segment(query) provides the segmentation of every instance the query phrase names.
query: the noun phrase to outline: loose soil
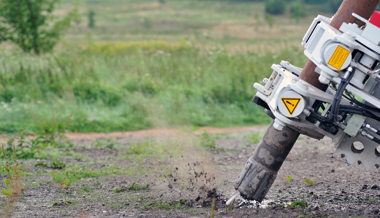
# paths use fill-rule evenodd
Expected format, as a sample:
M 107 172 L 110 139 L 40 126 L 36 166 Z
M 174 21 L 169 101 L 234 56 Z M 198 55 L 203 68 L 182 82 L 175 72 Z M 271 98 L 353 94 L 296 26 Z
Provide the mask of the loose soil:
M 265 130 L 265 126 L 254 127 L 226 129 L 216 129 L 208 128 L 192 132 L 173 130 L 155 130 L 127 133 L 101 134 L 68 134 L 67 139 L 75 146 L 64 148 L 46 148 L 49 152 L 61 154 L 58 159 L 66 164 L 65 169 L 53 169 L 34 165 L 42 161 L 47 163 L 52 161 L 32 159 L 19 161 L 28 174 L 24 177 L 25 193 L 12 205 L 8 204 L 2 199 L 2 212 L 13 208 L 13 217 L 204 217 L 211 216 L 212 202 L 215 198 L 215 217 L 347 217 L 351 216 L 372 217 L 380 217 L 380 177 L 377 169 L 366 172 L 363 166 L 347 164 L 344 158 L 332 158 L 334 148 L 330 138 L 318 141 L 305 136 L 301 136 L 282 167 L 274 184 L 262 204 L 251 201 L 245 201 L 238 196 L 232 207 L 226 210 L 225 202 L 236 193 L 233 185 L 245 163 L 254 150 Z M 73 171 L 79 169 L 85 172 L 103 172 L 103 174 L 84 176 L 71 184 L 68 190 L 53 181 L 51 172 Z M 216 143 L 216 147 L 201 148 L 199 138 L 205 129 L 209 132 Z M 156 143 L 162 145 L 150 153 L 144 154 L 143 145 L 147 148 Z M 307 184 L 304 179 L 308 179 L 317 184 Z M 6 176 L 1 174 L 0 179 L 4 180 Z M 6 188 L 2 182 L 0 188 Z

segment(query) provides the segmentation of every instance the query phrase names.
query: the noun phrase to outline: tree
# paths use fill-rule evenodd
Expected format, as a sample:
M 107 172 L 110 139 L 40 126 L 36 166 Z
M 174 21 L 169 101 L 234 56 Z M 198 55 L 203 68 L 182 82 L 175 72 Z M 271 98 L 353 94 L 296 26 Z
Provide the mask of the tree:
M 0 41 L 10 41 L 19 45 L 24 52 L 33 52 L 36 54 L 51 51 L 60 39 L 63 31 L 71 26 L 71 21 L 75 19 L 76 15 L 76 8 L 70 12 L 66 16 L 58 21 L 52 13 L 55 6 L 60 0 L 0 0 Z
M 303 6 L 302 1 L 303 0 L 299 0 L 294 2 L 293 3 L 291 7 L 291 10 L 290 11 L 293 17 L 296 19 L 297 23 L 299 22 L 300 18 L 304 16 L 305 15 Z
M 265 3 L 265 9 L 266 13 L 272 14 L 273 15 L 277 15 L 284 14 L 286 8 L 286 4 L 285 0 L 266 0 Z
M 88 27 L 93 29 L 94 27 L 95 29 L 95 13 L 92 9 L 90 12 L 89 10 L 88 17 Z

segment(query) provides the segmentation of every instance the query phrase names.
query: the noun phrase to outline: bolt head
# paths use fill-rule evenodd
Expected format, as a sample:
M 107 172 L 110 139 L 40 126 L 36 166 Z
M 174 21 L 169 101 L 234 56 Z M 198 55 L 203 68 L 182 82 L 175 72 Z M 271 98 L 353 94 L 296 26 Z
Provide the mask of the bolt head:
M 281 131 L 284 127 L 284 126 L 276 122 L 275 123 L 274 121 L 273 126 L 276 130 Z
M 318 79 L 319 79 L 319 81 L 323 84 L 329 84 L 330 81 L 331 80 L 323 75 L 320 75 Z

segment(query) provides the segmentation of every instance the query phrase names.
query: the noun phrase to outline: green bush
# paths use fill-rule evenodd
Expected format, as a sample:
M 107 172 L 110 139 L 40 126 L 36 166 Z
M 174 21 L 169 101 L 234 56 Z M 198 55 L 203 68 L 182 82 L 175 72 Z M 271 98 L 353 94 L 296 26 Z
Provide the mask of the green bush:
M 286 7 L 286 1 L 284 0 L 266 0 L 265 5 L 265 11 L 270 14 L 275 15 L 279 15 L 284 14 Z
M 298 22 L 301 17 L 305 16 L 305 14 L 302 1 L 300 0 L 293 2 L 292 6 L 290 11 L 292 15 L 297 21 Z
M 95 12 L 92 10 L 90 10 L 88 14 L 88 27 L 92 29 L 95 28 Z

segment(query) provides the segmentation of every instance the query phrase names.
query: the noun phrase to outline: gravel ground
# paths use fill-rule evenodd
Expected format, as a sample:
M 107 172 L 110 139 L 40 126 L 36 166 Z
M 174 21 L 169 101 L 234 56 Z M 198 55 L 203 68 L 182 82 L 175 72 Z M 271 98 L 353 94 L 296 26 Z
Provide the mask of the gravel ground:
M 258 144 L 257 139 L 265 132 L 265 127 L 227 130 L 210 130 L 213 134 L 210 138 L 215 139 L 216 147 L 205 149 L 195 145 L 199 144 L 199 137 L 189 133 L 173 132 L 167 135 L 157 134 L 139 135 L 121 134 L 117 137 L 100 135 L 84 135 L 80 137 L 69 137 L 74 147 L 47 148 L 48 154 L 55 155 L 67 166 L 63 169 L 44 168 L 35 164 L 45 160 L 32 159 L 19 161 L 28 174 L 24 177 L 25 191 L 14 203 L 7 203 L 6 198 L 2 199 L 2 214 L 10 210 L 13 217 L 206 217 L 211 215 L 212 198 L 215 198 L 215 217 L 376 217 L 380 217 L 380 179 L 378 170 L 365 171 L 363 166 L 347 164 L 344 158 L 331 158 L 334 149 L 330 139 L 316 140 L 301 136 L 282 167 L 274 184 L 262 204 L 242 200 L 239 196 L 230 211 L 225 209 L 225 201 L 236 193 L 232 186 L 244 164 Z M 66 189 L 52 180 L 51 171 L 61 172 L 86 171 Z M 149 152 L 138 150 L 131 154 L 130 148 L 139 148 L 144 145 L 148 150 L 154 144 L 162 145 Z M 314 184 L 305 183 L 305 179 L 311 180 Z M 97 174 L 89 174 L 94 172 L 102 172 Z M 0 179 L 5 180 L 5 174 Z M 3 183 L 0 188 L 6 188 Z

